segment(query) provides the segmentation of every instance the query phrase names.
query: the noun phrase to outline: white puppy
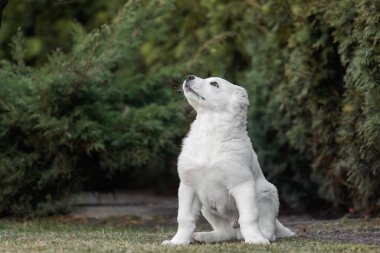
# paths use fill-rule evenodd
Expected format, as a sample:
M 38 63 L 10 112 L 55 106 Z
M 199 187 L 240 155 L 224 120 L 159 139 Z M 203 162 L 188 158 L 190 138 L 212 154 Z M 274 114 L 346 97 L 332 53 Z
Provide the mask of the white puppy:
M 214 242 L 230 240 L 243 240 L 251 244 L 267 244 L 279 237 L 291 236 L 295 234 L 277 220 L 279 205 L 277 189 L 274 185 L 267 181 L 262 172 L 246 130 L 247 110 L 249 103 L 246 90 L 219 77 L 204 79 L 191 75 L 186 78 L 183 84 L 184 93 L 188 101 L 197 112 L 196 120 L 192 124 L 190 132 L 183 142 L 183 148 L 178 160 L 178 172 L 181 181 L 178 192 L 179 201 L 178 216 L 178 230 L 175 236 L 170 240 L 162 242 L 166 245 L 188 244 L 193 241 L 206 242 Z M 197 216 L 201 212 L 214 229 L 210 232 L 195 232 Z

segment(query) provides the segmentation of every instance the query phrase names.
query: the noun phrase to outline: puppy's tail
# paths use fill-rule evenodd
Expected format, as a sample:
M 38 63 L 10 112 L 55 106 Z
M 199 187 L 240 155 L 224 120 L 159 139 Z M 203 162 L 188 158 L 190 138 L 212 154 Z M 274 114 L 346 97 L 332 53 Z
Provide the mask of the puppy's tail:
M 276 223 L 275 234 L 277 238 L 284 237 L 291 237 L 295 235 L 295 233 L 291 231 L 291 230 L 287 228 L 277 220 L 276 219 Z

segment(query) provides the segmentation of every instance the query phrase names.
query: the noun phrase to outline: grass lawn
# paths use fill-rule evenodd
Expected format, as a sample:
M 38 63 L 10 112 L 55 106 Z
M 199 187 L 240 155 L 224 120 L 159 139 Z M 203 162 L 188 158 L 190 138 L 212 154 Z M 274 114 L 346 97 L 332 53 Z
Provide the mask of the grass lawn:
M 161 241 L 172 237 L 175 231 L 175 226 L 166 227 L 162 226 L 146 226 L 138 224 L 132 225 L 122 220 L 106 221 L 98 221 L 68 220 L 57 218 L 52 219 L 41 219 L 32 221 L 0 220 L 0 252 L 129 252 L 133 253 L 144 252 L 229 252 L 276 252 L 280 253 L 291 252 L 380 252 L 380 247 L 372 245 L 342 242 L 332 240 L 316 239 L 309 236 L 300 236 L 292 238 L 279 240 L 269 245 L 247 245 L 241 242 L 231 242 L 216 244 L 196 244 L 187 246 L 169 247 L 160 245 Z M 316 226 L 315 224 L 311 226 L 309 231 L 315 231 L 312 229 L 323 230 L 326 225 Z M 354 226 L 356 230 L 364 225 L 353 224 L 349 224 L 350 227 Z M 297 227 L 292 227 L 298 230 L 306 229 L 304 225 Z M 369 227 L 364 226 L 366 230 Z M 342 227 L 342 223 L 338 226 Z

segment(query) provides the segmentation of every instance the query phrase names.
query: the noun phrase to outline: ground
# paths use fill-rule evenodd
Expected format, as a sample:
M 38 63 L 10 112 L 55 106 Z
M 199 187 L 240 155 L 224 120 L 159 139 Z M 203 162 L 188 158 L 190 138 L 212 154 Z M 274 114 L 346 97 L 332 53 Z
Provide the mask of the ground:
M 161 241 L 172 238 L 176 230 L 177 197 L 158 196 L 149 193 L 117 192 L 113 194 L 80 193 L 75 206 L 69 215 L 27 220 L 12 218 L 0 219 L 0 253 L 13 252 L 129 252 L 133 253 L 148 252 L 219 252 L 227 252 L 231 253 L 244 252 L 276 252 L 280 253 L 309 252 L 376 252 L 380 252 L 380 218 L 352 219 L 347 217 L 333 220 L 327 220 L 315 219 L 308 215 L 296 215 L 280 217 L 281 221 L 297 233 L 296 237 L 278 240 L 270 245 L 247 245 L 242 242 L 230 242 L 215 244 L 196 244 L 178 247 L 160 246 Z M 198 230 L 210 230 L 209 226 L 205 220 L 199 220 Z
M 294 217 L 282 219 L 282 221 L 294 230 L 298 236 L 293 238 L 281 239 L 269 245 L 247 245 L 242 242 L 230 242 L 215 244 L 195 244 L 187 246 L 169 247 L 160 245 L 161 241 L 172 237 L 176 229 L 174 217 L 155 216 L 145 219 L 134 216 L 127 216 L 103 219 L 81 218 L 67 216 L 37 219 L 30 221 L 11 219 L 0 219 L 0 252 L 131 252 L 135 253 L 146 252 L 260 252 L 380 252 L 380 219 L 352 219 L 344 218 L 339 220 L 318 222 L 304 219 L 298 220 Z M 206 223 L 202 222 L 198 225 L 203 229 L 208 229 Z

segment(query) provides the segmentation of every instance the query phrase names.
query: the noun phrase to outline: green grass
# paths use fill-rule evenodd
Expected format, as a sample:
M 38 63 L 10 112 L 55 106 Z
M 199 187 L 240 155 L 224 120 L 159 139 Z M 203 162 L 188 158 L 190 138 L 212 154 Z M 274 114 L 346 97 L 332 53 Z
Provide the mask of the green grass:
M 280 253 L 293 252 L 380 252 L 380 248 L 375 246 L 360 244 L 345 243 L 329 241 L 322 241 L 300 237 L 279 240 L 269 245 L 247 245 L 241 242 L 232 242 L 216 244 L 198 244 L 185 246 L 171 247 L 160 245 L 161 241 L 172 237 L 175 231 L 175 227 L 157 227 L 153 228 L 136 226 L 128 226 L 122 223 L 112 223 L 73 221 L 69 222 L 55 219 L 45 219 L 25 222 L 10 220 L 0 220 L 0 252 L 129 252 L 133 253 L 144 252 L 228 252 L 276 252 Z

